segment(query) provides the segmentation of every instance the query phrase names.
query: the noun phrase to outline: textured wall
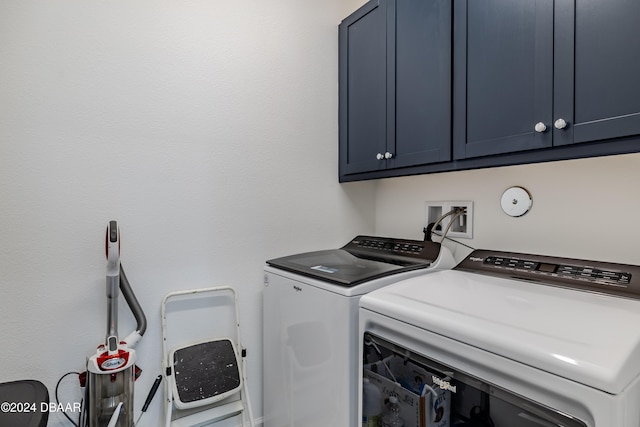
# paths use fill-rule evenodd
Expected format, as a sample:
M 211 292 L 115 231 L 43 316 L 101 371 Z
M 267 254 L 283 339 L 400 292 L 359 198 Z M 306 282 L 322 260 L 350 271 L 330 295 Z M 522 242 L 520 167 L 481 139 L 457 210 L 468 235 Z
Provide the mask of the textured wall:
M 474 240 L 460 240 L 478 248 L 515 251 L 634 264 L 640 264 L 640 254 L 636 247 L 639 235 L 635 213 L 640 211 L 640 195 L 637 190 L 637 183 L 640 178 L 640 154 L 624 155 L 498 168 L 381 180 L 376 193 L 376 231 L 381 234 L 418 237 L 425 221 L 425 201 L 454 200 L 474 200 Z M 505 189 L 515 185 L 524 187 L 532 193 L 533 204 L 529 213 L 519 218 L 508 217 L 501 209 L 500 200 Z
M 0 3 L 0 261 L 1 382 L 28 377 L 43 380 L 52 394 L 57 380 L 66 372 L 84 369 L 84 361 L 104 338 L 106 327 L 104 232 L 107 220 L 118 219 L 122 232 L 122 261 L 149 322 L 149 330 L 138 346 L 139 364 L 145 371 L 136 386 L 136 415 L 161 365 L 159 312 L 161 299 L 167 291 L 228 283 L 238 288 L 245 346 L 249 349 L 249 379 L 256 417 L 261 417 L 261 308 L 262 266 L 266 259 L 291 253 L 341 245 L 357 233 L 374 232 L 373 183 L 338 185 L 337 180 L 337 23 L 359 5 L 337 0 L 321 2 L 293 0 L 216 2 L 208 1 L 127 1 L 89 2 L 76 0 L 26 1 Z M 67 377 L 59 390 L 63 400 L 79 401 L 81 394 L 73 378 Z M 141 425 L 159 426 L 161 417 L 161 395 L 157 397 Z M 120 332 L 123 336 L 133 328 L 133 320 L 121 298 Z M 53 414 L 49 426 L 69 425 L 60 414 Z

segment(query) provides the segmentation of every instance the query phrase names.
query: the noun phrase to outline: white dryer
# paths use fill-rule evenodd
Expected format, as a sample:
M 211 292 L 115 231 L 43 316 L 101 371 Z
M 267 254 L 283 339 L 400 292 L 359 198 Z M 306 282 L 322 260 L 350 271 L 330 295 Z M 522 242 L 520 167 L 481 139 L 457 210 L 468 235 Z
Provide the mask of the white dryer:
M 366 236 L 358 236 L 342 248 L 299 254 L 267 261 L 264 278 L 263 305 L 263 367 L 264 427 L 352 427 L 360 424 L 357 413 L 358 379 L 358 302 L 361 296 L 399 280 L 454 266 L 455 262 L 449 250 L 437 243 Z
M 492 251 L 475 251 L 454 269 L 404 280 L 364 296 L 360 301 L 359 350 L 364 358 L 359 367 L 360 379 L 364 367 L 380 358 L 400 356 L 429 371 L 429 381 L 447 389 L 451 398 L 447 427 L 469 426 L 478 427 L 638 427 L 640 423 L 640 267 L 628 265 Z M 442 426 L 431 419 L 425 419 L 426 426 Z

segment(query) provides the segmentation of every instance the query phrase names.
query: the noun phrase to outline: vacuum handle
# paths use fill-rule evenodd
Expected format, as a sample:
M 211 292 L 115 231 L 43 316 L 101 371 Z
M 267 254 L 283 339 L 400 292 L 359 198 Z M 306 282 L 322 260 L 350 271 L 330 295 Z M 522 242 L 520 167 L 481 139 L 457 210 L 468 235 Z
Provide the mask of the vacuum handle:
M 107 273 L 108 320 L 107 337 L 112 336 L 117 336 L 118 294 L 118 290 L 121 291 L 137 323 L 137 328 L 128 335 L 124 340 L 127 346 L 134 347 L 147 330 L 147 322 L 145 314 L 132 289 L 120 261 L 120 233 L 117 221 L 112 220 L 108 222 L 106 237 Z
M 119 231 L 117 222 L 112 220 L 107 225 L 105 240 L 105 248 L 107 261 L 106 282 L 107 310 L 107 330 L 106 339 L 108 342 L 109 336 L 118 336 L 118 292 L 120 281 L 120 246 Z
M 112 220 L 108 223 L 105 241 L 105 247 L 107 262 L 107 276 L 114 277 L 119 275 L 120 265 L 120 235 L 117 222 Z

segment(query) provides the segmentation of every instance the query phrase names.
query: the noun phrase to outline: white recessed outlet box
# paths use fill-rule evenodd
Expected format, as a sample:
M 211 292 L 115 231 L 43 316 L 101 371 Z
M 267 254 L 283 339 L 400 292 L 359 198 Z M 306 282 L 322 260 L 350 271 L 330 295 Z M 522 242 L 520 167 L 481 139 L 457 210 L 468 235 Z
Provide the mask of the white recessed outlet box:
M 473 239 L 473 201 L 426 201 L 425 206 L 426 218 L 425 227 L 432 223 L 434 223 L 445 214 L 454 210 L 457 212 L 464 209 L 464 213 L 459 215 L 453 214 L 449 215 L 440 222 L 433 231 L 440 235 L 449 227 L 446 237 L 457 238 L 464 238 Z M 450 227 L 451 220 L 453 222 Z

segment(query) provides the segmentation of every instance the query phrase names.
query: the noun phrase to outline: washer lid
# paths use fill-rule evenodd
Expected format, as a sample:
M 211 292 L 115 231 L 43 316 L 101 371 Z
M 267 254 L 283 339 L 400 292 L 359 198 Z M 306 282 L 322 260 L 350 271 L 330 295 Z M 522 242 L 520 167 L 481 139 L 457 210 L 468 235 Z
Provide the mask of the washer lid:
M 269 265 L 309 277 L 321 279 L 340 286 L 351 287 L 372 280 L 404 272 L 428 268 L 437 259 L 440 252 L 440 243 L 366 236 L 357 236 L 341 249 L 324 250 L 292 255 L 266 261 Z
M 269 265 L 309 277 L 321 279 L 340 286 L 351 287 L 378 278 L 404 271 L 415 269 L 426 268 L 430 264 L 416 264 L 408 266 L 399 265 L 373 259 L 360 258 L 343 249 L 334 249 L 293 255 L 266 261 Z
M 499 355 L 613 394 L 621 393 L 630 382 L 640 374 L 640 301 L 631 299 L 538 284 L 509 278 L 487 276 L 464 271 L 445 270 L 404 280 L 363 296 L 359 303 L 361 307 Z

